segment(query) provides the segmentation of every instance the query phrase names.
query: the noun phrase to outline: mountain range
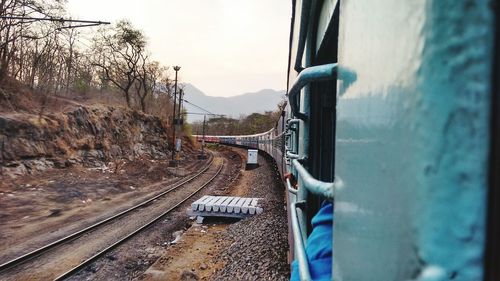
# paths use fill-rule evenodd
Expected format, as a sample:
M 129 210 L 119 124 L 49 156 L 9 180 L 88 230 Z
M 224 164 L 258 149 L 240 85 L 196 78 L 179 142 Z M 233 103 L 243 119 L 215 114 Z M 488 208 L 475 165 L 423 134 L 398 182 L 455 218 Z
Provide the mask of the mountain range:
M 186 83 L 184 86 L 184 100 L 185 98 L 184 106 L 188 113 L 205 113 L 202 109 L 195 107 L 198 106 L 212 113 L 225 115 L 227 117 L 238 118 L 242 115 L 248 115 L 252 113 L 262 113 L 266 111 L 273 111 L 277 109 L 277 105 L 285 98 L 285 90 L 279 91 L 268 89 L 264 89 L 257 92 L 243 94 L 230 97 L 219 97 L 209 96 L 205 94 L 199 89 L 192 84 Z M 203 120 L 203 115 L 189 114 L 187 116 L 188 122 L 194 122 Z

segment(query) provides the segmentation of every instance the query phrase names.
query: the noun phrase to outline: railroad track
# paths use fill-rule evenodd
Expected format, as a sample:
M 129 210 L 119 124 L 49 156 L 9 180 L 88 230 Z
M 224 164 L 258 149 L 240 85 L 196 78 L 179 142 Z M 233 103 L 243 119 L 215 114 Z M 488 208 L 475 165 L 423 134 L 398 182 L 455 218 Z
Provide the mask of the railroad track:
M 14 275 L 8 274 L 17 269 L 17 273 L 32 269 L 37 267 L 37 260 L 46 256 L 54 255 L 56 258 L 59 253 L 52 253 L 70 244 L 86 245 L 85 238 L 92 242 L 92 236 L 100 237 L 98 232 L 109 233 L 104 228 L 117 224 L 114 229 L 121 228 L 124 222 L 120 223 L 119 221 L 128 219 L 138 221 L 148 215 L 141 215 L 141 212 L 148 213 L 148 208 L 152 209 L 151 214 L 153 214 L 154 208 L 163 210 L 160 213 L 156 212 L 153 217 L 149 217 L 142 222 L 138 223 L 137 227 L 132 231 L 119 235 L 119 238 L 105 246 L 94 250 L 93 255 L 82 260 L 68 262 L 75 265 L 62 270 L 60 265 L 54 267 L 58 267 L 55 271 L 64 273 L 51 276 L 49 279 L 61 280 L 70 276 L 103 255 L 129 239 L 156 222 L 189 199 L 214 180 L 220 173 L 224 165 L 223 161 L 218 168 L 212 165 L 215 157 L 213 157 L 208 165 L 196 174 L 180 182 L 175 184 L 166 190 L 145 201 L 115 215 L 94 224 L 75 233 L 71 234 L 38 249 L 4 263 L 0 265 L 0 279 L 8 279 L 17 280 L 19 276 L 14 271 Z M 179 195 L 181 199 L 174 202 L 167 202 L 170 200 L 165 195 L 175 192 L 181 192 L 184 190 L 178 188 L 201 178 L 204 175 L 209 175 L 209 179 L 200 184 L 193 186 L 183 194 Z M 30 276 L 23 276 L 20 278 L 37 279 L 39 277 L 27 274 Z M 40 279 L 46 280 L 48 276 L 42 276 Z M 217 169 L 211 173 L 206 172 L 215 168 Z M 95 249 L 96 245 L 91 245 L 90 248 Z M 159 207 L 163 200 L 166 200 L 163 205 Z M 160 207 L 164 207 L 167 206 L 165 211 Z M 120 232 L 115 230 L 111 229 L 115 232 Z

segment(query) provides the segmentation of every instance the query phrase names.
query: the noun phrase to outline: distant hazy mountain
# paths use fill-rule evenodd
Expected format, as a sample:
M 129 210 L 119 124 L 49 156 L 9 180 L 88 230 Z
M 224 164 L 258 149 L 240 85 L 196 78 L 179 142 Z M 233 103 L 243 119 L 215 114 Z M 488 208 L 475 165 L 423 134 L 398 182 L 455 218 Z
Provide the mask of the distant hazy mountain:
M 238 118 L 241 114 L 246 115 L 257 112 L 262 113 L 265 111 L 275 111 L 279 102 L 284 99 L 285 91 L 277 91 L 270 89 L 264 89 L 254 93 L 247 93 L 231 97 L 216 97 L 208 96 L 191 84 L 184 84 L 184 91 L 185 93 L 184 98 L 188 101 L 209 111 L 216 114 L 225 114 L 227 117 Z M 203 112 L 203 111 L 185 102 L 184 104 L 188 112 Z M 188 114 L 188 122 L 203 120 L 203 116 L 199 115 L 194 115 Z

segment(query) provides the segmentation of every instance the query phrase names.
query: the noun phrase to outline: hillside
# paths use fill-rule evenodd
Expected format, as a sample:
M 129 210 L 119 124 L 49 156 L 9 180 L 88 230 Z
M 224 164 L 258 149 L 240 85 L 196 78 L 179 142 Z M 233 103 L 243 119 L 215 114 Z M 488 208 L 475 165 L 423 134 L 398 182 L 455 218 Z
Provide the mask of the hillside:
M 185 94 L 184 98 L 188 101 L 204 108 L 215 114 L 223 114 L 229 117 L 237 118 L 241 115 L 248 115 L 252 113 L 262 113 L 266 111 L 275 111 L 279 102 L 283 100 L 286 91 L 277 91 L 270 89 L 264 89 L 257 92 L 244 94 L 231 97 L 218 97 L 208 96 L 193 85 L 188 83 L 184 85 Z M 204 116 L 188 114 L 188 121 L 190 122 L 202 120 Z M 186 103 L 184 104 L 188 112 L 202 112 L 201 110 Z
M 56 168 L 65 168 L 73 166 L 102 167 L 121 159 L 132 161 L 138 158 L 167 160 L 170 149 L 171 129 L 164 119 L 125 107 L 100 104 L 53 96 L 36 95 L 28 88 L 11 81 L 8 85 L 2 85 L 0 100 L 0 179 L 13 178 L 28 174 L 33 174 Z M 184 147 L 185 152 L 192 152 L 192 146 L 187 140 Z

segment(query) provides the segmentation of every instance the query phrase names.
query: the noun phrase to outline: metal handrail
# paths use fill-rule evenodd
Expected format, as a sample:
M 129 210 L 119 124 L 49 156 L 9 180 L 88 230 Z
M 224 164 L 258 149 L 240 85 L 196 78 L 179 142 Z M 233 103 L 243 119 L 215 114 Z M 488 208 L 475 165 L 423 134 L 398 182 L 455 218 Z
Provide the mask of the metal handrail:
M 335 182 L 326 182 L 320 181 L 314 178 L 304 167 L 297 159 L 293 159 L 292 164 L 301 179 L 302 179 L 303 185 L 307 190 L 314 194 L 327 198 L 329 200 L 334 200 Z
M 297 130 L 300 123 L 298 123 L 302 120 L 298 119 L 288 119 L 287 122 L 287 130 L 291 130 L 295 131 Z M 297 125 L 297 127 L 293 127 L 293 125 Z
M 300 158 L 299 154 L 294 153 L 290 152 L 290 150 L 289 150 L 287 151 L 286 152 L 286 157 L 290 158 L 291 159 L 298 159 Z
M 296 134 L 299 128 L 298 127 L 300 123 L 300 119 L 288 119 L 286 122 L 286 131 L 285 136 L 287 137 L 285 145 L 286 153 L 285 152 L 286 157 L 290 158 L 291 159 L 299 159 L 300 157 L 298 153 L 296 153 L 296 151 L 289 147 L 289 141 L 292 141 L 294 132 Z M 297 128 L 292 126 L 297 125 Z
M 289 178 L 286 178 L 286 183 L 288 192 L 293 194 L 296 195 L 297 195 L 297 189 L 292 188 L 291 183 Z
M 322 81 L 326 81 L 334 79 L 337 68 L 337 63 L 332 63 L 330 64 L 320 65 L 306 68 L 299 74 L 294 84 L 289 91 L 288 96 L 291 108 L 293 115 L 302 120 L 306 120 L 307 116 L 299 111 L 298 95 L 303 87 L 312 82 Z
M 305 248 L 305 244 L 302 237 L 300 227 L 298 216 L 297 208 L 305 207 L 305 201 L 300 201 L 291 204 L 291 208 L 292 230 L 294 238 L 294 245 L 296 252 L 296 259 L 298 263 L 299 272 L 300 280 L 305 281 L 312 280 L 310 273 L 307 255 Z

